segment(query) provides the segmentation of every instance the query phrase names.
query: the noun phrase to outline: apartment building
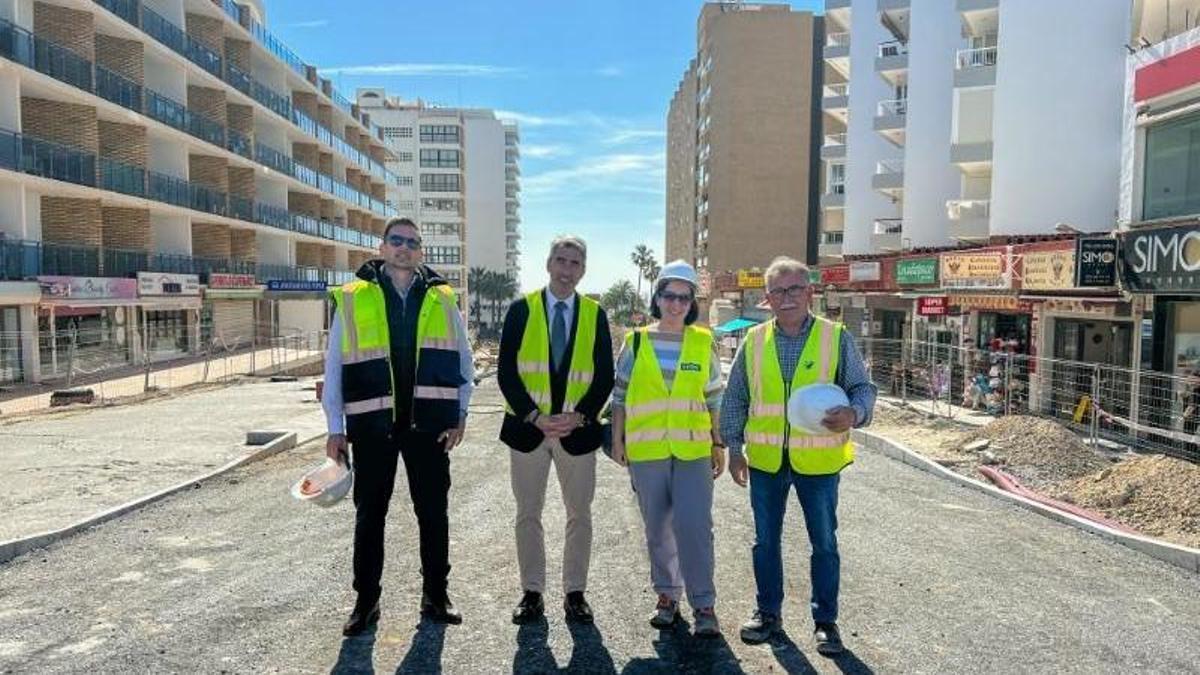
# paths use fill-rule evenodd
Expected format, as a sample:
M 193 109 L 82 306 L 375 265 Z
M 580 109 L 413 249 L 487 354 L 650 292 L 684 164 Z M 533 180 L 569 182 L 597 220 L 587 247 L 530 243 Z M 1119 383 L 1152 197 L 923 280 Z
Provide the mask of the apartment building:
M 855 255 L 961 243 L 981 243 L 995 236 L 1048 233 L 1060 225 L 1085 232 L 1111 229 L 1117 211 L 1113 183 L 1118 173 L 1119 115 L 1124 55 L 1130 27 L 1130 0 L 1089 1 L 1086 12 L 1074 1 L 964 0 L 942 3 L 921 3 L 908 0 L 828 0 L 827 13 L 825 121 L 822 256 Z
M 707 281 L 725 272 L 761 268 L 782 253 L 806 260 L 815 252 L 818 187 L 814 179 L 820 160 L 813 151 L 817 122 L 815 87 L 821 77 L 817 47 L 822 29 L 821 19 L 781 4 L 713 2 L 703 5 L 697 24 L 697 51 L 672 98 L 668 115 L 666 226 L 665 256 L 692 261 Z
M 382 89 L 365 88 L 357 90 L 358 105 L 383 127 L 383 138 L 396 158 L 388 165 L 400 179 L 397 185 L 388 187 L 388 201 L 420 226 L 426 244 L 425 261 L 452 282 L 465 308 L 469 268 L 479 267 L 515 278 L 519 272 L 520 238 L 519 129 L 515 123 L 498 120 L 492 110 L 447 108 L 428 105 L 421 101 L 407 102 L 389 95 Z
M 271 335 L 322 329 L 325 321 L 324 287 L 350 279 L 353 269 L 377 248 L 384 221 L 397 210 L 386 204 L 386 189 L 400 179 L 383 165 L 392 158 L 377 125 L 267 29 L 264 3 L 202 0 L 109 0 L 58 2 L 0 0 L 0 262 L 0 311 L 6 379 L 38 380 L 62 375 L 55 335 L 74 333 L 80 347 L 107 351 L 113 364 L 192 353 L 215 344 L 225 346 Z

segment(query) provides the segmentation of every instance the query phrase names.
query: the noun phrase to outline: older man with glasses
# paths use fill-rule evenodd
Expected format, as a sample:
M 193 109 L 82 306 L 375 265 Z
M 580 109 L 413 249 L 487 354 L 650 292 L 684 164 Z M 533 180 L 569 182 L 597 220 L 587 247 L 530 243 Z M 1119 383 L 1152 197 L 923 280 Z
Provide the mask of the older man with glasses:
M 810 562 L 811 604 L 818 653 L 832 656 L 844 651 L 837 624 L 840 563 L 836 535 L 836 511 L 840 471 L 854 460 L 848 430 L 869 424 L 877 392 L 850 335 L 842 325 L 809 314 L 812 292 L 807 265 L 781 256 L 771 263 L 765 274 L 767 301 L 775 318 L 751 330 L 736 354 L 721 409 L 721 435 L 729 447 L 731 476 L 740 487 L 749 484 L 756 531 L 753 559 L 757 588 L 757 609 L 741 629 L 741 639 L 753 643 L 767 641 L 780 626 L 784 584 L 781 539 L 788 494 L 794 486 L 804 515 L 812 552 Z M 827 411 L 823 423 L 827 433 L 814 435 L 789 425 L 785 412 L 789 393 L 806 385 L 832 381 L 847 393 L 850 404 Z

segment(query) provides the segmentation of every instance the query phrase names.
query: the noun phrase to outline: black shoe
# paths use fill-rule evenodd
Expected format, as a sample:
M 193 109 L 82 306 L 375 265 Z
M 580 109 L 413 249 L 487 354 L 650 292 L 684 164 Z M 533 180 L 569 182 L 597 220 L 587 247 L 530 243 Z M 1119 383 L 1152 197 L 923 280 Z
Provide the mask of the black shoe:
M 756 644 L 768 641 L 779 628 L 779 617 L 771 613 L 755 610 L 751 618 L 741 625 L 740 636 L 743 641 L 750 644 Z
M 591 608 L 585 599 L 582 591 L 575 591 L 567 594 L 564 603 L 565 618 L 569 622 L 585 624 L 590 624 L 594 622 L 594 617 Z
M 836 623 L 828 622 L 816 623 L 814 634 L 817 645 L 817 650 L 819 654 L 826 656 L 835 656 L 843 653 L 845 649 Z
M 380 612 L 378 602 L 376 602 L 368 609 L 361 608 L 357 605 L 342 629 L 342 634 L 347 637 L 359 635 L 365 632 L 372 626 L 377 623 L 380 617 Z
M 421 604 L 421 614 L 435 622 L 457 625 L 462 623 L 462 615 L 454 606 L 448 597 L 444 593 L 435 599 L 427 594 L 423 594 Z
M 523 596 L 517 607 L 513 612 L 512 619 L 513 623 L 518 625 L 530 623 L 540 618 L 544 615 L 544 602 L 541 593 L 530 591 L 525 591 Z

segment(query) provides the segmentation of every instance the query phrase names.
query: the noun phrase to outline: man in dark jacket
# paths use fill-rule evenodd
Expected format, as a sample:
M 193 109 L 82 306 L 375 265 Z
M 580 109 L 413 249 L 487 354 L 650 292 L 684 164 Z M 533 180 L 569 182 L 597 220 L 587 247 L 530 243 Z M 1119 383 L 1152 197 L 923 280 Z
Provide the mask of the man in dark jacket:
M 586 243 L 575 237 L 561 237 L 552 242 L 547 265 L 549 285 L 513 303 L 506 316 L 501 341 L 497 378 L 508 407 L 499 438 L 511 448 L 511 482 L 517 505 L 515 529 L 523 595 L 513 614 L 514 624 L 535 621 L 544 614 L 545 550 L 541 518 L 550 465 L 554 464 L 567 514 L 563 567 L 564 610 L 569 621 L 591 623 L 593 614 L 584 596 L 590 559 L 592 535 L 591 507 L 595 485 L 595 450 L 602 442 L 602 429 L 597 419 L 614 385 L 611 337 L 605 313 L 596 302 L 574 292 L 586 269 Z

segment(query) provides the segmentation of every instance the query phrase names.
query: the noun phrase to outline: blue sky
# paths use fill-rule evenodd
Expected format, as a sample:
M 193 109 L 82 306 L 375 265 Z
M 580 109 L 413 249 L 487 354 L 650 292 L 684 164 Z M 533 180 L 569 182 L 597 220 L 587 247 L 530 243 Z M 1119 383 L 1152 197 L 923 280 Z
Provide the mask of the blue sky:
M 636 279 L 628 254 L 639 243 L 650 245 L 661 260 L 663 243 L 666 108 L 695 47 L 695 25 L 702 0 L 510 0 L 447 0 L 439 2 L 268 0 L 268 26 L 307 62 L 324 69 L 345 96 L 352 99 L 356 87 L 383 86 L 396 95 L 444 105 L 495 108 L 520 122 L 522 147 L 522 286 L 528 290 L 544 284 L 546 244 L 558 233 L 583 235 L 589 245 L 589 269 L 580 289 L 600 292 L 620 278 Z M 790 3 L 796 8 L 820 8 L 822 0 L 800 0 Z

